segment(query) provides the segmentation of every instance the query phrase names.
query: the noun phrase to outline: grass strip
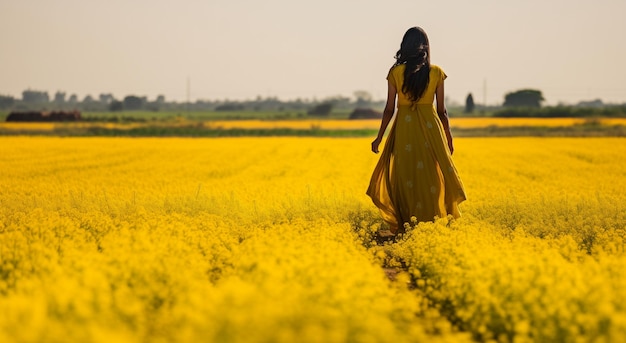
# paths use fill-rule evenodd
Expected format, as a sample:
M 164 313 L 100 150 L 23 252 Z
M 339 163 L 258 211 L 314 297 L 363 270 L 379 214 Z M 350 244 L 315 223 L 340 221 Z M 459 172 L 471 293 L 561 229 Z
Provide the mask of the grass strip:
M 110 137 L 271 137 L 280 136 L 303 137 L 374 137 L 378 130 L 370 129 L 327 129 L 313 128 L 303 129 L 281 128 L 266 128 L 252 129 L 234 128 L 230 129 L 203 127 L 195 125 L 185 126 L 161 126 L 145 126 L 125 129 L 96 126 L 79 128 L 57 127 L 49 131 L 24 129 L 14 130 L 0 129 L 0 135 L 5 136 L 25 135 L 48 136 L 70 136 L 83 137 L 87 136 Z M 581 124 L 577 125 L 555 127 L 535 126 L 525 126 L 507 127 L 493 126 L 478 128 L 452 128 L 453 135 L 457 137 L 562 137 L 626 137 L 626 126 L 618 125 Z

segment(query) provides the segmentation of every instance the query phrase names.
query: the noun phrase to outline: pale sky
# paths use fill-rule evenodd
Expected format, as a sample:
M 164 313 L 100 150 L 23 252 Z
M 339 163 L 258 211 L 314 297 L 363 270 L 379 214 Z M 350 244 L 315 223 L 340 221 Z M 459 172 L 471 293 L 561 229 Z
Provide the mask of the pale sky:
M 271 96 L 287 99 L 353 95 L 355 90 L 367 90 L 380 100 L 386 95 L 386 75 L 405 31 L 414 25 L 425 29 L 430 39 L 432 61 L 447 72 L 446 94 L 451 99 L 461 103 L 471 91 L 477 103 L 500 104 L 505 93 L 523 88 L 534 88 L 542 91 L 548 104 L 569 103 L 600 98 L 605 102 L 626 103 L 626 0 L 441 0 L 437 1 L 367 0 L 180 0 L 0 0 L 0 94 L 20 97 L 24 89 L 47 91 L 52 95 L 58 90 L 83 97 L 88 94 L 112 93 L 118 98 L 133 94 L 153 99 L 161 93 L 169 100 L 185 101 L 189 77 L 192 99 L 220 99 L 241 100 Z

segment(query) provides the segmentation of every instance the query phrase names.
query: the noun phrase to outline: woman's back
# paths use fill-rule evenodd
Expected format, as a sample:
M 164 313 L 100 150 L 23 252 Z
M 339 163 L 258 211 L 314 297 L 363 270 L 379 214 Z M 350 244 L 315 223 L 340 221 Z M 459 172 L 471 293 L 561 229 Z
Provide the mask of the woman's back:
M 430 64 L 429 81 L 424 92 L 416 104 L 422 105 L 427 104 L 433 104 L 434 99 L 437 86 L 440 80 L 444 80 L 447 76 L 439 66 Z M 404 73 L 406 66 L 404 63 L 391 68 L 388 75 L 387 79 L 393 83 L 398 91 L 397 106 L 409 106 L 412 104 L 409 98 L 408 94 L 403 93 L 402 91 L 404 79 Z

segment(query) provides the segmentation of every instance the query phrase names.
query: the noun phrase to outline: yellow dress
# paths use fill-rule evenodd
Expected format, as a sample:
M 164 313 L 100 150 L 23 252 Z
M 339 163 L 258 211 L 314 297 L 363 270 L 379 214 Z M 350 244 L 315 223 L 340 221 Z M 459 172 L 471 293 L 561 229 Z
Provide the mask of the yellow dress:
M 367 192 L 376 206 L 380 209 L 383 219 L 393 228 L 402 229 L 404 223 L 411 223 L 411 217 L 416 217 L 417 221 L 433 221 L 436 216 L 441 218 L 451 215 L 455 218 L 461 216 L 457 205 L 466 199 L 464 188 L 451 157 L 444 130 L 433 103 L 437 85 L 447 77 L 441 68 L 431 64 L 428 85 L 422 96 L 413 106 L 407 96 L 402 91 L 405 65 L 397 65 L 390 70 L 387 78 L 398 90 L 396 115 L 382 153 L 373 173 Z

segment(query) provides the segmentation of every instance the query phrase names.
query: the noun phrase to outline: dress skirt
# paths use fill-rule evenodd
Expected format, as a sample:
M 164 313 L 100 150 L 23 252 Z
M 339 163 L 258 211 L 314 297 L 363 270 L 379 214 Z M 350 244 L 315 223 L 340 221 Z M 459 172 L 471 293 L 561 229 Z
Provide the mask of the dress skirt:
M 442 218 L 450 215 L 457 219 L 460 215 L 458 205 L 466 199 L 464 188 L 452 159 L 443 127 L 434 107 L 432 104 L 419 104 L 410 106 L 398 106 L 398 110 L 379 160 L 373 172 L 367 192 L 376 206 L 380 209 L 384 221 L 388 223 L 393 231 L 402 230 L 403 223 L 411 223 L 411 218 L 415 217 L 418 222 L 432 221 L 437 217 Z

